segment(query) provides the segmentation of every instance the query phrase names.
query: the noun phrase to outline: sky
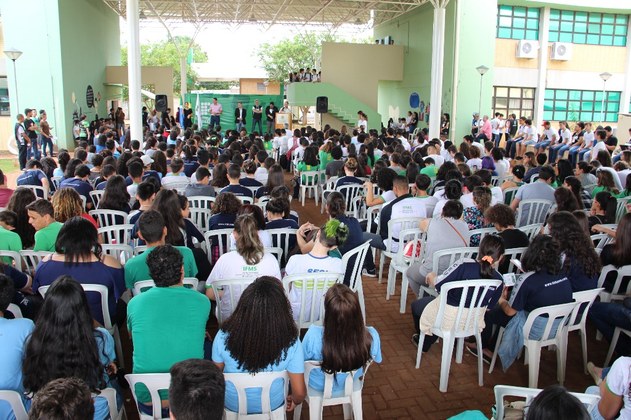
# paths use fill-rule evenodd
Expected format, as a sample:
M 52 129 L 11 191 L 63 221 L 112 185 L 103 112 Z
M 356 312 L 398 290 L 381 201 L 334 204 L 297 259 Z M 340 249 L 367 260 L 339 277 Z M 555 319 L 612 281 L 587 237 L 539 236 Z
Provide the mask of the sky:
M 207 54 L 210 60 L 236 58 L 245 66 L 259 66 L 256 54 L 258 47 L 264 43 L 275 43 L 294 36 L 298 33 L 297 26 L 281 25 L 275 25 L 268 29 L 268 25 L 256 24 L 231 25 L 215 23 L 205 25 L 198 35 L 196 41 Z M 159 21 L 140 20 L 140 40 L 141 44 L 154 42 L 168 39 L 168 32 Z M 372 36 L 372 30 L 363 27 L 361 31 L 352 26 L 338 29 L 337 34 L 344 38 L 365 38 Z M 195 28 L 190 24 L 183 24 L 169 24 L 169 28 L 173 36 L 194 36 Z M 127 45 L 126 21 L 121 18 L 120 27 L 121 45 Z M 302 30 L 304 31 L 327 31 L 321 26 L 313 26 Z

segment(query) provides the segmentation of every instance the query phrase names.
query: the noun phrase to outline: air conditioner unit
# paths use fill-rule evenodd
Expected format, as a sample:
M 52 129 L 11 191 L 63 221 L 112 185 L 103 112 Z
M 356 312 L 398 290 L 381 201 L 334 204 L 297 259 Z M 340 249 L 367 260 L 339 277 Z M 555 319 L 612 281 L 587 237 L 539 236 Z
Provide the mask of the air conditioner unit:
M 553 60 L 566 61 L 571 59 L 572 53 L 572 43 L 556 42 L 552 44 L 552 49 L 550 57 Z
M 518 43 L 516 57 L 518 58 L 531 59 L 536 58 L 538 53 L 539 45 L 538 41 L 528 40 L 520 40 Z

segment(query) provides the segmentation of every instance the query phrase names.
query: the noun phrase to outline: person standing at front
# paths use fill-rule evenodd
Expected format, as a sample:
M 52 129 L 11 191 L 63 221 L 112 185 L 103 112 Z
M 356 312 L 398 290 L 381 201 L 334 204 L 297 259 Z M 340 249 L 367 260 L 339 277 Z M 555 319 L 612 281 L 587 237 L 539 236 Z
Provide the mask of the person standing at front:
M 217 98 L 213 98 L 210 107 L 210 118 L 209 131 L 213 132 L 216 126 L 220 126 L 220 117 L 223 111 L 222 105 L 218 102 Z
M 267 106 L 265 110 L 266 118 L 266 133 L 269 134 L 273 134 L 274 130 L 275 121 L 275 117 L 278 111 L 273 102 L 270 102 L 268 106 Z

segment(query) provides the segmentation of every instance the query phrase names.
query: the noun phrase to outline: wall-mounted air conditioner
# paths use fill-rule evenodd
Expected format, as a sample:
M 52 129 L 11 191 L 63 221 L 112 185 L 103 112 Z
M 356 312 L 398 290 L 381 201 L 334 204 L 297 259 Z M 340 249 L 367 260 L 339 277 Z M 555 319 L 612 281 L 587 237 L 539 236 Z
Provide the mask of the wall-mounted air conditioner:
M 571 59 L 572 53 L 572 43 L 556 42 L 552 43 L 552 47 L 550 56 L 551 60 L 566 61 Z
M 528 40 L 521 40 L 518 42 L 516 56 L 517 58 L 530 59 L 536 58 L 538 53 L 539 45 L 538 41 Z

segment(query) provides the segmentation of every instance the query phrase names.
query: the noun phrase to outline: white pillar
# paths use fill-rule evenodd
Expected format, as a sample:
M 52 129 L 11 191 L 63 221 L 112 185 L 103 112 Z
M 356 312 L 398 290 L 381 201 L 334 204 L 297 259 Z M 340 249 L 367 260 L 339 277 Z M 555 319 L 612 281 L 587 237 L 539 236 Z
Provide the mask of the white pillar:
M 141 94 L 141 60 L 139 34 L 139 0 L 126 0 L 127 18 L 128 46 L 128 79 L 129 101 L 129 107 L 128 111 L 130 123 L 131 135 L 131 140 L 138 140 L 143 143 L 143 138 L 142 115 L 141 111 L 142 107 Z
M 623 91 L 621 97 L 620 109 L 619 112 L 622 113 L 630 113 L 629 105 L 631 98 L 631 18 L 627 29 L 626 52 L 627 56 L 626 57 L 624 84 Z
M 184 104 L 187 91 L 187 58 L 185 55 L 184 57 L 180 57 L 180 81 L 181 101 L 182 105 Z
M 535 108 L 533 118 L 533 127 L 540 127 L 543 121 L 545 93 L 547 78 L 548 55 L 549 51 L 548 44 L 549 37 L 550 7 L 545 6 L 542 10 L 543 12 L 540 19 L 539 42 L 540 47 L 538 57 L 538 69 L 537 84 L 535 94 Z
M 429 138 L 440 138 L 440 125 L 442 109 L 442 91 L 443 79 L 444 57 L 445 31 L 445 24 L 446 6 L 450 0 L 430 0 L 434 7 L 433 35 L 432 42 L 432 57 L 431 80 L 430 110 L 429 123 Z

